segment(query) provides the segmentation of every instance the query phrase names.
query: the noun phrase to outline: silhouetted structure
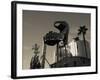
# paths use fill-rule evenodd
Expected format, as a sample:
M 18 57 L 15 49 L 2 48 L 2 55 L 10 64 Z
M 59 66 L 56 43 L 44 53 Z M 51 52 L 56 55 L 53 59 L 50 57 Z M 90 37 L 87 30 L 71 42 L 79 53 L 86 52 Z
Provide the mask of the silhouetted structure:
M 63 58 L 59 60 L 59 61 L 52 64 L 51 65 L 52 68 L 59 67 L 74 67 L 78 66 L 76 67 L 81 66 L 90 66 L 91 64 L 90 51 L 90 47 L 88 41 L 85 40 L 85 36 L 86 32 L 88 29 L 84 27 L 86 26 L 81 26 L 79 30 L 77 31 L 79 31 L 78 35 L 80 35 L 82 32 L 83 36 L 83 40 L 80 40 L 79 37 L 74 38 L 73 42 L 70 43 L 66 45 L 67 47 L 65 47 L 65 51 L 67 51 L 67 52 L 61 52 L 63 55 L 62 54 Z M 75 55 L 69 56 L 68 57 L 68 49 L 67 49 L 68 45 L 70 48 L 70 53 L 71 51 L 70 55 L 71 53 Z M 67 53 L 66 57 L 64 54 L 64 53 Z M 61 24 L 57 24 L 58 26 Z
M 37 69 L 41 68 L 41 65 L 39 60 L 39 56 L 35 55 L 36 56 L 32 57 L 30 65 L 30 69 Z
M 39 47 L 36 43 L 35 46 L 31 49 L 34 50 L 34 54 L 36 55 L 32 56 L 32 58 L 30 64 L 30 69 L 37 69 L 41 68 L 41 65 L 39 59 L 39 54 L 38 56 L 39 52 L 39 50 L 38 52 Z
M 56 21 L 54 24 L 55 28 L 57 28 L 60 32 L 61 35 L 64 36 L 63 41 L 65 46 L 68 42 L 68 38 L 69 30 L 69 26 L 67 22 L 65 21 Z
M 68 53 L 67 54 L 66 46 L 68 42 L 69 26 L 68 23 L 66 21 L 55 21 L 54 26 L 56 28 L 59 30 L 59 34 L 61 34 L 61 36 L 63 36 L 63 37 L 61 41 L 62 42 L 62 45 L 61 45 L 59 43 L 57 45 L 56 57 L 57 57 L 56 62 L 58 62 L 61 59 L 61 55 L 62 53 L 61 53 L 61 50 L 63 47 L 65 48 L 65 55 L 63 55 L 62 57 L 64 56 L 68 56 Z M 63 46 L 62 45 L 63 45 Z M 61 46 L 62 46 L 62 47 Z M 60 50 L 60 51 L 59 51 Z
M 88 30 L 85 26 L 81 26 L 80 29 L 77 30 L 79 31 L 78 34 L 79 36 L 82 32 L 83 38 L 83 40 L 79 40 L 81 39 L 78 37 L 73 38 L 72 42 L 68 43 L 68 42 L 69 26 L 67 22 L 65 21 L 55 21 L 54 23 L 54 27 L 58 29 L 59 30 L 59 34 L 58 32 L 50 31 L 44 35 L 43 39 L 44 43 L 43 54 L 41 58 L 42 60 L 40 64 L 39 57 L 37 54 L 39 53 L 38 49 L 40 48 L 36 45 L 38 44 L 35 44 L 34 51 L 35 54 L 34 57 L 32 57 L 30 65 L 31 70 L 32 69 L 41 68 L 45 68 L 45 60 L 48 63 L 49 67 L 53 68 L 66 67 L 70 67 L 85 66 L 90 66 L 91 64 L 90 51 L 90 47 L 88 41 L 85 40 L 85 35 L 87 30 Z M 46 58 L 46 52 L 47 46 L 53 46 L 56 45 L 55 61 L 54 63 L 50 64 Z
M 63 47 L 65 47 L 65 52 L 67 57 L 67 53 L 66 46 L 68 42 L 68 39 L 69 27 L 68 23 L 64 21 L 57 21 L 54 23 L 54 27 L 56 27 L 60 32 L 59 33 L 51 31 L 50 31 L 43 37 L 44 43 L 43 56 L 42 62 L 41 65 L 42 63 L 42 68 L 44 68 L 45 63 L 46 49 L 46 45 L 52 46 L 56 45 L 56 62 L 58 62 L 61 58 L 61 53 L 59 51 L 61 48 L 59 44 L 59 42 L 63 41 L 61 42 L 63 42 Z

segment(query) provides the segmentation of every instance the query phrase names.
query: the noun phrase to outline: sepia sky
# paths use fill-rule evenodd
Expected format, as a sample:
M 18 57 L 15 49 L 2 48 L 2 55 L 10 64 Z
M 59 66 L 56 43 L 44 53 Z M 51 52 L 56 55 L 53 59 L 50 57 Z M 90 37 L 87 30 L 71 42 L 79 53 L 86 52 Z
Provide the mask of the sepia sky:
M 25 69 L 29 69 L 30 63 L 33 53 L 32 48 L 32 44 L 33 46 L 36 42 L 40 47 L 40 56 L 42 55 L 43 45 L 43 37 L 47 32 L 52 31 L 58 32 L 58 30 L 53 26 L 54 22 L 59 20 L 68 22 L 70 30 L 69 33 L 68 41 L 69 43 L 72 39 L 73 38 L 77 36 L 77 31 L 81 25 L 87 25 L 85 26 L 89 29 L 88 30 L 86 34 L 86 41 L 87 39 L 90 43 L 90 22 L 91 18 L 90 20 L 91 15 L 90 14 L 82 13 L 75 13 L 55 12 L 35 11 L 23 10 L 23 41 L 21 42 L 23 42 L 22 46 L 23 44 L 22 55 L 22 68 Z M 55 60 L 55 55 L 54 57 L 55 50 L 55 46 L 47 46 L 47 52 L 46 57 L 50 63 L 53 63 Z M 46 67 L 48 67 L 47 63 L 46 62 Z

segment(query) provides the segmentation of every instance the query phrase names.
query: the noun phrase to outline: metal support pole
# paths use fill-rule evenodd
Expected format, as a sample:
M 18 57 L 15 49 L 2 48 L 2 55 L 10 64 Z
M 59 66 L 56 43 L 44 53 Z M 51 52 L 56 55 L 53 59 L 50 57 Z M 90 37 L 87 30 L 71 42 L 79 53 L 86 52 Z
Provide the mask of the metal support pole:
M 45 66 L 45 62 L 46 50 L 46 44 L 44 43 L 43 55 L 42 63 L 41 67 L 44 68 Z
M 59 60 L 59 43 L 57 43 L 56 48 L 56 64 Z M 56 65 L 57 67 L 57 64 Z

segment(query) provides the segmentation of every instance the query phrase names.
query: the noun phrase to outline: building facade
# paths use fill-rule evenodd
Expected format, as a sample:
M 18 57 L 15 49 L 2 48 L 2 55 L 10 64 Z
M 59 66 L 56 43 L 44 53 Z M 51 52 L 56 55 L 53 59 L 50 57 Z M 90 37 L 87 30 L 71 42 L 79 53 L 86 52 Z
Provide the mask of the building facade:
M 66 48 L 67 48 L 67 53 L 63 52 L 65 51 L 63 48 L 60 54 L 62 54 L 62 55 L 59 61 L 52 64 L 51 63 L 51 68 L 62 67 L 73 67 L 86 66 L 90 66 L 91 64 L 91 60 L 90 49 L 90 45 L 88 41 L 86 41 L 86 50 L 85 52 L 85 50 L 84 41 L 82 40 L 77 40 L 79 41 L 72 40 L 68 45 Z M 86 52 L 87 51 L 87 54 L 86 56 Z M 70 57 L 69 55 L 70 53 Z M 62 57 L 63 55 L 63 59 Z

